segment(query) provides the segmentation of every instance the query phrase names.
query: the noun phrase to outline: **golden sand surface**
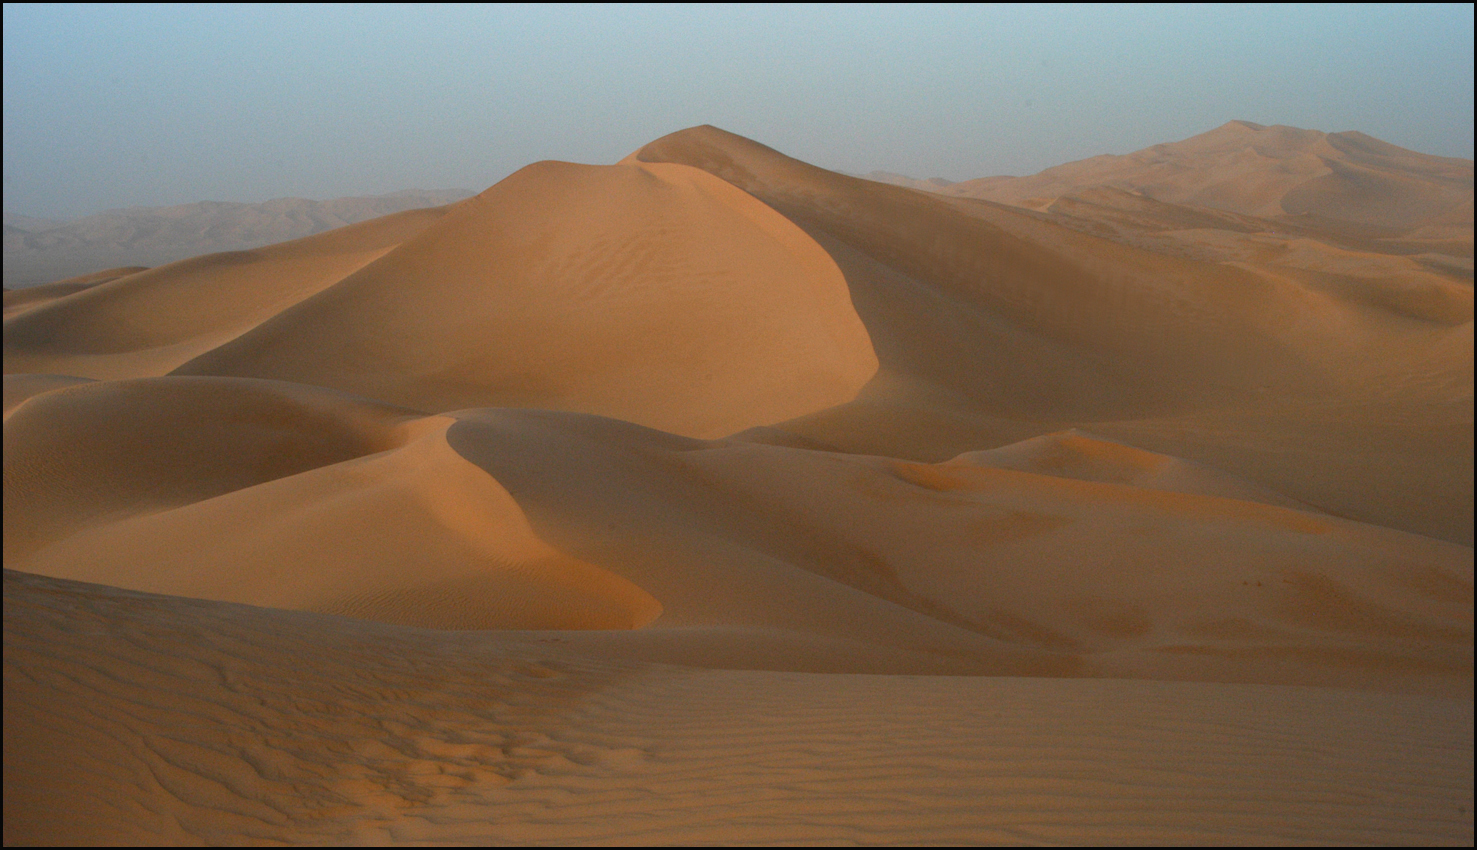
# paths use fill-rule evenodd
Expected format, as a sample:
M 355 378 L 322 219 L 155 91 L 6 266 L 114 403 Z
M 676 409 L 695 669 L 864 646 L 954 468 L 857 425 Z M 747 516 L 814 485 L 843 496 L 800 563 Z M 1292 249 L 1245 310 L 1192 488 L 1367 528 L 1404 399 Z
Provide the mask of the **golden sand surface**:
M 1473 339 L 1471 162 L 1426 156 L 1365 137 L 1234 122 L 1193 139 L 1043 171 L 919 190 L 831 173 L 711 126 L 682 130 L 607 166 L 538 162 L 464 202 L 394 214 L 276 245 L 88 276 L 4 294 L 5 843 L 1333 843 L 1472 844 Z

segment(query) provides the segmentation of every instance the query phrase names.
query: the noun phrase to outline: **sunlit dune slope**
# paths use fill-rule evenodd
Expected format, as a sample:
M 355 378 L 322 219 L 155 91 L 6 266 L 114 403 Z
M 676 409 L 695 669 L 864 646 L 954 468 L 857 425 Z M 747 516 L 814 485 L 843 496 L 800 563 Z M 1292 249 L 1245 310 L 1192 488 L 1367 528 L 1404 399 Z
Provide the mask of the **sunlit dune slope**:
M 1118 445 L 1058 438 L 1057 446 L 1100 456 L 1091 475 L 1055 463 L 1039 441 L 934 465 L 737 441 L 699 441 L 595 416 L 547 411 L 483 410 L 427 417 L 300 385 L 244 379 L 170 377 L 67 386 L 33 396 L 11 412 L 5 431 L 7 565 L 31 572 L 151 591 L 448 628 L 626 628 L 648 624 L 662 630 L 776 629 L 774 640 L 806 647 L 805 669 L 826 669 L 810 636 L 832 641 L 834 669 L 855 669 L 856 657 L 875 652 L 881 665 L 899 651 L 987 673 L 1119 676 L 1446 689 L 1470 686 L 1472 552 L 1469 548 L 1272 504 L 1250 483 Z M 661 659 L 670 647 L 616 643 Z M 1039 472 L 1004 467 L 1025 457 Z
M 237 336 L 289 306 L 342 279 L 442 217 L 447 208 L 432 208 L 398 213 L 305 238 L 253 250 L 205 255 L 114 278 L 6 317 L 4 328 L 4 367 L 6 372 L 46 372 L 98 378 L 161 376 L 195 356 Z M 7 298 L 23 298 L 32 290 L 20 290 Z
M 748 195 L 697 169 L 668 164 L 602 167 L 547 162 L 531 165 L 466 203 L 434 227 L 326 291 L 176 370 L 176 374 L 227 374 L 288 379 L 343 389 L 431 411 L 490 405 L 572 409 L 609 415 L 679 433 L 713 437 L 798 416 L 850 400 L 877 368 L 866 329 L 853 312 L 845 280 L 829 257 L 795 226 Z
M 5 425 L 5 563 L 49 574 L 158 592 L 343 614 L 438 628 L 630 628 L 655 618 L 661 607 L 639 588 L 597 567 L 563 556 L 539 541 L 506 491 L 447 448 L 443 433 L 452 420 L 418 418 L 405 411 L 302 385 L 224 378 L 165 378 L 83 384 L 34 396 L 11 413 Z
M 690 442 L 605 419 L 530 411 L 464 413 L 447 434 L 453 448 L 493 475 L 521 504 L 542 537 L 572 554 L 618 571 L 664 603 L 663 624 L 761 621 L 816 630 L 833 621 L 840 604 L 815 608 L 781 623 L 762 577 L 778 568 L 815 575 L 1008 646 L 1037 653 L 1044 673 L 1053 657 L 1077 665 L 1076 672 L 1242 681 L 1465 684 L 1470 678 L 1472 550 L 1467 547 L 1261 502 L 952 462 L 933 465 L 730 441 Z M 1202 481 L 1184 490 L 1234 487 L 1231 477 L 1202 471 Z

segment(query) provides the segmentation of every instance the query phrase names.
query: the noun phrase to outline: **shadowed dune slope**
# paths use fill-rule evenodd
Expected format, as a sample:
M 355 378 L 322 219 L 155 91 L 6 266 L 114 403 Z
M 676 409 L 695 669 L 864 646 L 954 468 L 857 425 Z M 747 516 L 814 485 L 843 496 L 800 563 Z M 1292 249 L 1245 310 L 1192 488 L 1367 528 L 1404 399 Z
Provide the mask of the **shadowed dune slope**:
M 702 444 L 596 417 L 510 410 L 465 412 L 447 434 L 452 447 L 496 478 L 523 507 L 541 536 L 572 555 L 604 565 L 648 590 L 665 605 L 661 626 L 742 622 L 849 631 L 840 601 L 791 611 L 766 588 L 765 574 L 809 573 L 1037 657 L 1040 672 L 1063 672 L 1241 681 L 1466 688 L 1471 680 L 1471 548 L 1323 515 L 1236 498 L 963 464 L 932 465 L 730 441 Z M 1232 477 L 1203 470 L 1196 489 L 1232 489 Z M 889 626 L 890 641 L 902 641 L 900 626 Z
M 1322 256 L 1309 244 L 1294 261 L 1235 263 L 1163 252 L 1067 228 L 1043 215 L 976 200 L 952 199 L 827 172 L 715 127 L 698 127 L 662 138 L 633 154 L 631 160 L 684 162 L 710 171 L 762 199 L 810 233 L 837 260 L 879 355 L 879 374 L 854 402 L 777 426 L 795 438 L 844 450 L 934 461 L 1076 426 L 1143 448 L 1218 467 L 1339 515 L 1469 543 L 1471 493 L 1471 438 L 1470 376 L 1436 388 L 1431 377 L 1470 365 L 1471 286 L 1415 269 L 1404 278 L 1361 265 L 1359 256 Z M 1166 441 L 1152 423 L 1183 416 L 1231 439 Z M 1224 221 L 1228 232 L 1255 228 L 1256 220 L 1210 210 L 1167 210 L 1163 204 L 1153 212 Z M 1269 446 L 1293 446 L 1296 458 L 1267 481 Z M 1432 364 L 1435 370 L 1391 370 L 1390 364 L 1415 360 Z M 1453 439 L 1419 439 L 1420 422 Z M 1411 452 L 1429 460 L 1405 467 L 1397 460 Z M 1263 424 L 1260 432 L 1240 426 L 1250 419 Z M 1327 475 L 1330 463 L 1351 473 Z M 1391 459 L 1368 467 L 1364 457 Z
M 996 467 L 958 461 L 936 465 L 752 443 L 696 440 L 587 414 L 491 409 L 428 417 L 301 385 L 247 379 L 168 377 L 71 385 L 32 396 L 13 411 L 5 425 L 6 563 L 19 570 L 150 591 L 447 628 L 627 628 L 648 624 L 660 630 L 765 629 L 806 649 L 805 669 L 816 669 L 815 637 L 832 642 L 834 668 L 855 669 L 855 653 L 909 653 L 996 674 L 1108 675 L 1436 690 L 1470 687 L 1472 551 L 1465 547 L 1244 498 L 1253 486 L 1122 446 L 1078 439 L 1067 447 L 1101 456 L 1090 477 L 1001 468 L 1012 456 L 1052 467 L 1040 440 L 995 451 Z M 1176 489 L 1139 470 L 1153 466 L 1180 471 Z
M 591 166 L 546 162 L 529 166 L 464 204 L 439 224 L 334 287 L 176 370 L 176 374 L 227 374 L 288 379 L 348 390 L 431 411 L 488 405 L 554 408 L 600 413 L 679 433 L 712 437 L 788 419 L 850 400 L 877 368 L 866 330 L 852 309 L 844 279 L 826 253 L 789 222 L 749 196 L 701 171 L 674 164 Z

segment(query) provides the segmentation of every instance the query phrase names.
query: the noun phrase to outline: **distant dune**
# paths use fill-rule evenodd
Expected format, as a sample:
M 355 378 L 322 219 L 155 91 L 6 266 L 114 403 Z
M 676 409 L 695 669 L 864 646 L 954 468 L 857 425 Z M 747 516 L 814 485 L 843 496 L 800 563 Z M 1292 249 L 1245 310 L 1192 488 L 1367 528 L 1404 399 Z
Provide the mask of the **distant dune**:
M 89 274 L 102 267 L 154 266 L 210 252 L 251 249 L 406 210 L 444 205 L 469 197 L 473 192 L 458 190 L 407 190 L 386 195 L 316 201 L 297 198 L 282 198 L 258 204 L 207 202 L 167 207 L 116 210 L 66 221 L 5 214 L 4 266 L 5 287 L 13 289 Z
M 1202 207 L 1262 217 L 1309 216 L 1392 229 L 1407 229 L 1428 225 L 1472 225 L 1473 162 L 1412 152 L 1357 132 L 1328 133 L 1238 120 L 1183 141 L 1156 145 L 1127 155 L 1105 155 L 1050 168 L 1033 176 L 1014 178 L 990 177 L 951 183 L 882 174 L 882 179 L 955 196 L 981 198 L 1039 209 L 1056 199 L 1100 188 L 1122 189 L 1158 201 Z
M 5 791 L 7 843 L 1186 843 L 1472 843 L 1473 365 L 1471 162 L 1422 156 L 1366 137 L 1234 123 L 1186 141 L 1014 178 L 925 186 L 831 173 L 710 125 L 656 139 L 612 166 L 535 162 L 473 198 L 385 215 L 298 238 L 143 268 L 113 267 L 5 295 Z

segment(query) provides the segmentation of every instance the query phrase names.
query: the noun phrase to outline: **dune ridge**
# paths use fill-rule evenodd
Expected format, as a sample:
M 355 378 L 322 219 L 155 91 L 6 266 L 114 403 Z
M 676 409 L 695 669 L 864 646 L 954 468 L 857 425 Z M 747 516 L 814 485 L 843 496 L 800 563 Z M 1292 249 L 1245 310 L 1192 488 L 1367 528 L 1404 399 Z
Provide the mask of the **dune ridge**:
M 828 256 L 785 219 L 727 184 L 685 166 L 582 166 L 553 162 L 531 165 L 468 202 L 441 223 L 330 289 L 174 371 L 178 374 L 230 374 L 295 380 L 354 391 L 429 411 L 491 405 L 572 409 L 605 414 L 680 433 L 716 436 L 809 413 L 849 400 L 877 369 L 866 329 L 852 311 L 844 280 Z M 394 320 L 402 338 L 389 347 L 370 329 Z M 319 357 L 325 334 L 334 340 L 335 357 Z M 430 275 L 436 287 L 411 287 L 411 281 Z
M 1473 405 L 1469 163 L 1426 157 L 1369 138 L 1234 122 L 1199 138 L 987 184 L 1009 202 L 834 174 L 712 126 L 658 138 L 613 166 L 536 162 L 478 195 L 246 251 L 210 254 L 150 269 L 116 268 L 6 295 L 4 349 L 5 791 L 7 843 L 640 843 L 1323 842 L 1470 844 L 1472 835 Z

